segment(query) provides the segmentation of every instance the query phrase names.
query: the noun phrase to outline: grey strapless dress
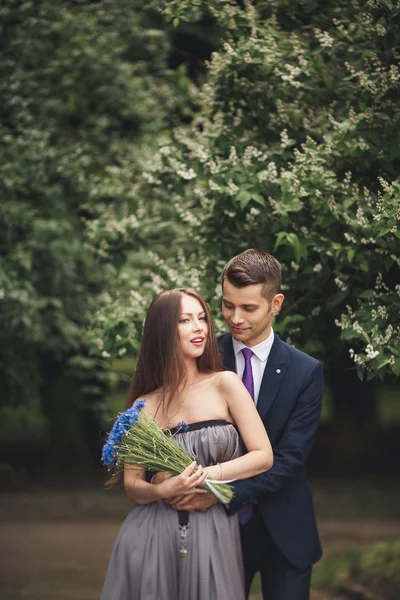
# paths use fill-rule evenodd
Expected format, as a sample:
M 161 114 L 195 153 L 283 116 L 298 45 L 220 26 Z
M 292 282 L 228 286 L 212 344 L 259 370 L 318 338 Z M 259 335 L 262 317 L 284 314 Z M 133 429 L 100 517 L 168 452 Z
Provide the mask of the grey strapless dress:
M 165 503 L 160 501 L 149 504 L 135 506 L 127 516 L 118 534 L 112 553 L 102 593 L 101 600 L 245 600 L 245 593 L 238 515 L 228 516 L 222 505 L 217 504 L 205 512 L 179 513 Z M 241 453 L 238 433 L 233 425 L 223 421 L 206 421 L 189 425 L 189 431 L 176 433 L 175 439 L 183 448 L 196 457 L 198 464 L 209 466 L 238 457 Z M 189 517 L 189 524 L 185 541 L 187 552 L 185 557 L 180 556 L 180 533 L 178 517 Z

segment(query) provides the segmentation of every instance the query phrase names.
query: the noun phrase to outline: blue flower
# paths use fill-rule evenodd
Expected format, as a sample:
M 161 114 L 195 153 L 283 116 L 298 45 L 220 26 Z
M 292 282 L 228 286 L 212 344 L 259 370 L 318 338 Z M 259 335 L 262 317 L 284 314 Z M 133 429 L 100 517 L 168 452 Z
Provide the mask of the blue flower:
M 182 430 L 183 432 L 187 432 L 189 428 L 189 425 L 183 420 L 177 424 L 177 431 Z
M 134 404 L 131 408 L 127 409 L 120 414 L 116 420 L 108 436 L 107 442 L 104 445 L 102 451 L 102 461 L 105 466 L 109 467 L 116 466 L 117 462 L 116 452 L 118 444 L 125 436 L 128 431 L 133 427 L 139 416 L 140 409 L 145 406 L 146 401 L 142 400 Z
M 115 466 L 116 464 L 116 459 L 114 455 L 114 451 L 115 449 L 113 445 L 111 444 L 109 440 L 108 440 L 106 444 L 104 444 L 102 451 L 102 461 L 105 466 L 110 467 Z

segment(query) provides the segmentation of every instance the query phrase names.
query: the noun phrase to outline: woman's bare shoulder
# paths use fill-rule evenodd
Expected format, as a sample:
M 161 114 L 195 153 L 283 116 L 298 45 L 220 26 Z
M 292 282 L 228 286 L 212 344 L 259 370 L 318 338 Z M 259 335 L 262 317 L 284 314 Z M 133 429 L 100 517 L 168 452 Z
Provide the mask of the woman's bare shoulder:
M 134 405 L 143 400 L 145 403 L 145 407 L 146 412 L 147 412 L 153 416 L 155 415 L 160 404 L 161 398 L 161 391 L 157 390 L 150 393 L 141 396 L 136 399 L 135 400 L 132 406 L 136 406 Z
M 238 385 L 239 383 L 242 384 L 242 382 L 238 375 L 234 372 L 230 371 L 222 371 L 217 374 L 217 379 L 216 381 L 220 388 L 224 390 L 231 390 L 233 387 Z

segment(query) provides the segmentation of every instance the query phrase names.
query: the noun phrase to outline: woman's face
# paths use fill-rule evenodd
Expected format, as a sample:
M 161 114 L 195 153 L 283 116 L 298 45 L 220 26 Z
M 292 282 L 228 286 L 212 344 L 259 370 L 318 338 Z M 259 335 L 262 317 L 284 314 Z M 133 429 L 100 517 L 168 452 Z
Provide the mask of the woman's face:
M 183 353 L 186 357 L 196 358 L 200 357 L 204 351 L 208 335 L 208 328 L 207 317 L 200 303 L 195 297 L 187 295 L 183 295 L 181 301 L 181 311 L 178 326 L 178 333 Z

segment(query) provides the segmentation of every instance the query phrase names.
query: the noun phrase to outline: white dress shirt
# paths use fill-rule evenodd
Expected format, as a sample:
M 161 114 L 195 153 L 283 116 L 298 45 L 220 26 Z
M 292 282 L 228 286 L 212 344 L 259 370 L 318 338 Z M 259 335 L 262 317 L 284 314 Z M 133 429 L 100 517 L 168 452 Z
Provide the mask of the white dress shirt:
M 264 372 L 274 339 L 274 333 L 271 328 L 271 332 L 267 339 L 250 348 L 254 354 L 251 357 L 251 362 L 253 375 L 254 389 L 254 400 L 256 405 L 257 405 L 259 393 Z M 232 338 L 236 364 L 236 371 L 239 377 L 242 379 L 245 365 L 245 360 L 241 350 L 248 347 L 242 342 Z

